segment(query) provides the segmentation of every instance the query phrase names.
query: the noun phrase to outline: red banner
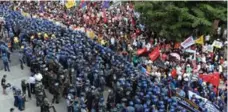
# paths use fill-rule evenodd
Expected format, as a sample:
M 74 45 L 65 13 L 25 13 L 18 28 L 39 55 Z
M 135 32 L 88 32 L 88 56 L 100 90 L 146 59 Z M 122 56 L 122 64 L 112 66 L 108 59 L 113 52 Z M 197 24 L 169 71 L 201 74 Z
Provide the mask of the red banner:
M 143 49 L 138 49 L 137 51 L 137 55 L 140 55 L 146 52 L 147 52 L 147 48 L 141 48 Z
M 156 60 L 159 56 L 160 54 L 159 49 L 161 48 L 158 46 L 149 54 L 149 58 L 153 61 Z
M 212 84 L 217 87 L 219 86 L 220 80 L 220 76 L 218 72 L 215 73 L 207 75 L 200 74 L 199 76 L 203 81 L 208 82 Z

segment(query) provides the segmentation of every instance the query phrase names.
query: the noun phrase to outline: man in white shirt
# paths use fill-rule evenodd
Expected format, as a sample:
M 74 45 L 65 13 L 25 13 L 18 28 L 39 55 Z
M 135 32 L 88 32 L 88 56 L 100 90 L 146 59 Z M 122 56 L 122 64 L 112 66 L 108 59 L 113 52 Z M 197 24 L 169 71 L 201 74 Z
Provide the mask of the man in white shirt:
M 111 37 L 111 41 L 110 39 L 112 45 L 115 45 L 115 38 L 113 37 Z
M 29 78 L 28 83 L 29 81 L 30 89 L 31 93 L 34 94 L 35 92 L 35 83 L 36 81 L 34 75 L 31 75 Z
M 151 44 L 148 42 L 146 46 L 148 52 L 149 50 L 150 52 L 151 46 Z

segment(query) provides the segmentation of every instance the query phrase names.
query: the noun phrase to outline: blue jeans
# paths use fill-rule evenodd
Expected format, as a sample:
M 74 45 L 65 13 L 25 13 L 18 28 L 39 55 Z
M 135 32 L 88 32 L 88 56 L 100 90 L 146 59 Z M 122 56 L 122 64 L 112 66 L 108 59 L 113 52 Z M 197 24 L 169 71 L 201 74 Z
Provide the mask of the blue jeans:
M 18 107 L 18 96 L 14 96 L 14 106 L 17 107 Z

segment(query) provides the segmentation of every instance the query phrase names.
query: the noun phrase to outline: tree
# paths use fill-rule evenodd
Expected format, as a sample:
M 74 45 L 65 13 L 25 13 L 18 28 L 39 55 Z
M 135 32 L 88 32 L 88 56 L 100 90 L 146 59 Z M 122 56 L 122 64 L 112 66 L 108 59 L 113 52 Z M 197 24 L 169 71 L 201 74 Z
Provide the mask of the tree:
M 140 14 L 141 12 L 140 20 L 144 25 L 155 33 L 160 37 L 166 38 L 170 40 L 174 39 L 175 40 L 182 40 L 188 36 L 191 35 L 195 35 L 208 34 L 212 33 L 212 27 L 214 20 L 218 20 L 224 23 L 228 22 L 226 21 L 227 16 L 227 8 L 226 3 L 225 1 L 215 2 L 203 1 L 199 2 L 193 1 L 170 2 L 154 1 L 146 1 L 142 2 L 134 2 L 135 4 L 135 8 Z

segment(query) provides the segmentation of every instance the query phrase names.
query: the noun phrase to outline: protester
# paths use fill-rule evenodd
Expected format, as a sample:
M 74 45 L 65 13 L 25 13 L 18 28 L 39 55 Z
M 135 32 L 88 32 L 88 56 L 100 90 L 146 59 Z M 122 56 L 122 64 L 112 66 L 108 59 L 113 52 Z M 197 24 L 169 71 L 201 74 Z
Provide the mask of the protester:
M 1 80 L 1 85 L 3 90 L 3 94 L 6 94 L 6 77 L 8 76 L 4 75 L 3 74 L 3 78 Z

